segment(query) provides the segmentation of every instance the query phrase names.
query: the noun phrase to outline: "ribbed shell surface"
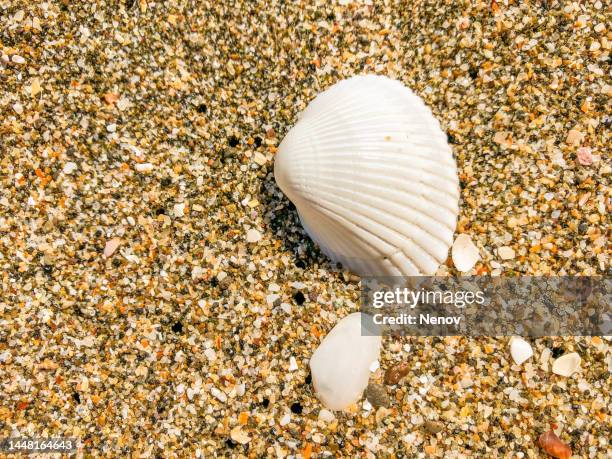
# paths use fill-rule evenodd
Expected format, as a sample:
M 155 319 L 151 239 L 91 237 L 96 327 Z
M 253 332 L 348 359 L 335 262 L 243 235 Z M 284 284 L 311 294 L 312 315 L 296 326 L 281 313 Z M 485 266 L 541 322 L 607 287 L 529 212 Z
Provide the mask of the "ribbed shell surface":
M 304 228 L 325 254 L 360 276 L 408 276 L 433 274 L 445 259 L 452 243 L 458 211 L 459 190 L 456 166 L 445 134 L 429 109 L 419 97 L 399 82 L 382 76 L 366 75 L 341 81 L 317 96 L 302 113 L 298 121 L 282 141 L 275 160 L 275 178 L 281 189 L 295 205 Z

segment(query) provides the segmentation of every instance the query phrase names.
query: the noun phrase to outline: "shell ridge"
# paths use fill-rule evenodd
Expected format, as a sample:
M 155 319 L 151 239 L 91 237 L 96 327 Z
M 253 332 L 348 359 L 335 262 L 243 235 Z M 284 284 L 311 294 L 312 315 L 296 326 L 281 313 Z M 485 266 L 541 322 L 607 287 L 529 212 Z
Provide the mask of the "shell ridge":
M 427 204 L 419 207 L 405 198 L 398 197 L 395 191 L 391 191 L 389 196 L 392 196 L 392 202 L 401 206 L 405 204 L 406 208 L 411 209 L 412 211 L 422 213 L 428 217 L 432 224 L 441 223 L 452 232 L 454 232 L 455 224 L 450 224 L 445 220 L 444 222 L 436 221 L 431 203 L 434 204 L 436 210 L 448 211 L 447 216 L 451 216 L 456 213 L 456 209 L 451 209 L 441 206 L 427 196 L 420 194 L 427 200 Z M 359 174 L 355 174 L 346 179 L 341 179 L 339 174 L 330 176 L 322 173 L 320 177 L 333 179 L 336 185 L 341 184 L 351 185 L 356 180 L 350 180 L 351 177 L 358 179 L 360 178 Z M 372 190 L 381 191 L 385 191 L 382 185 L 365 184 L 361 182 L 361 186 Z M 381 176 L 382 183 L 387 184 L 393 184 L 401 188 L 401 185 L 392 180 L 383 181 L 387 178 Z M 380 194 L 376 194 L 377 200 L 385 199 Z M 368 193 L 358 192 L 368 197 Z M 410 197 L 414 202 L 414 196 Z M 456 219 L 453 216 L 453 221 Z
M 347 116 L 354 116 L 357 112 L 360 116 L 360 119 L 350 124 L 365 124 L 374 121 L 387 121 L 401 126 L 401 130 L 405 130 L 408 127 L 413 127 L 415 132 L 419 133 L 423 129 L 429 127 L 427 122 L 423 120 L 422 113 L 411 113 L 388 110 L 381 114 L 380 111 L 381 107 L 377 104 L 374 109 L 372 103 L 365 106 L 365 110 L 361 110 L 357 107 L 349 107 L 345 110 L 330 110 L 330 114 L 325 118 L 304 118 L 299 121 L 300 123 L 305 122 L 309 123 L 311 128 L 322 129 L 323 126 L 331 131 L 337 129 L 337 127 L 329 123 L 330 120 L 337 121 L 337 117 L 344 115 Z M 326 132 L 324 129 L 318 133 Z M 444 137 L 440 136 L 441 140 Z
M 435 187 L 429 182 L 424 182 L 419 184 L 429 192 L 432 200 L 442 208 L 454 213 L 456 212 L 456 207 L 449 207 L 442 202 L 438 202 L 438 194 L 440 194 L 454 198 L 458 198 L 459 195 L 458 190 L 458 184 L 450 179 L 448 181 L 444 180 L 450 187 L 441 189 Z M 325 173 L 321 167 L 314 176 L 317 178 L 331 178 L 335 180 L 336 177 L 346 174 L 340 171 L 330 176 Z M 380 174 L 382 180 L 392 179 L 397 176 L 397 180 L 401 180 L 399 175 L 390 175 Z M 406 178 L 417 180 L 421 177 L 417 175 L 408 175 Z M 391 172 L 396 172 L 396 174 L 403 172 L 403 169 L 398 168 Z M 302 172 L 303 176 L 305 177 L 310 174 Z
M 420 212 L 428 218 L 430 223 L 437 224 L 441 224 L 450 231 L 454 233 L 455 227 L 455 217 L 456 209 L 449 209 L 440 205 L 426 195 L 421 195 L 427 202 L 420 206 L 414 197 L 407 198 L 398 196 L 406 194 L 394 191 L 391 191 L 393 197 L 389 199 L 394 203 L 400 206 L 405 205 L 406 209 L 416 212 Z M 376 185 L 370 184 L 363 184 L 360 186 L 373 191 L 384 191 L 384 178 L 381 176 L 381 183 Z M 350 185 L 351 179 L 343 180 L 337 175 L 334 177 L 327 177 L 335 179 L 337 185 L 343 183 Z M 400 187 L 402 185 L 389 180 L 388 184 L 395 185 Z M 441 213 L 445 217 L 443 221 L 437 218 Z M 367 196 L 367 194 L 358 191 L 359 195 L 363 194 Z M 360 178 L 357 174 L 354 178 L 358 179 Z M 453 223 L 449 223 L 451 220 Z
M 367 230 L 365 230 L 358 225 L 346 218 L 337 214 L 330 209 L 324 206 L 318 206 L 322 212 L 327 213 L 339 218 L 343 223 L 345 227 L 355 227 L 369 233 Z M 389 254 L 381 248 L 378 248 L 360 235 L 355 233 L 352 237 L 354 237 L 373 249 L 373 251 L 379 253 L 380 258 L 387 257 Z M 394 246 L 376 235 L 372 235 L 377 239 L 385 245 L 385 246 L 392 247 Z
M 326 209 L 331 212 L 334 207 L 336 209 L 333 212 L 336 216 L 351 224 L 351 226 L 361 229 L 371 235 L 371 236 L 381 240 L 391 246 L 395 245 L 364 226 L 363 223 L 359 223 L 352 218 L 349 218 L 347 214 L 347 208 L 326 200 L 329 207 L 324 206 L 320 203 L 316 203 L 318 207 Z M 378 221 L 375 221 L 377 226 L 385 229 L 389 232 L 396 238 L 401 235 L 407 238 L 414 245 L 418 252 L 422 252 L 425 258 L 438 263 L 441 261 L 426 251 L 426 248 L 422 245 L 422 241 L 417 241 L 414 236 L 410 237 L 390 227 L 385 225 Z M 348 215 L 362 217 L 366 217 L 369 215 L 354 211 Z M 447 245 L 445 242 L 438 239 L 443 245 Z M 346 203 L 351 203 L 351 200 L 345 199 Z M 423 232 L 428 235 L 435 236 L 425 231 Z M 427 269 L 422 269 L 422 272 L 427 272 Z M 411 224 L 412 228 L 417 225 Z M 424 268 L 419 265 L 418 264 L 419 268 Z
M 350 154 L 339 156 L 344 160 L 352 165 L 357 164 L 362 164 L 367 167 L 372 160 L 384 160 L 387 159 L 385 155 L 379 155 L 375 154 L 380 150 L 373 150 L 371 151 L 367 151 L 368 155 L 366 158 L 356 159 L 352 161 Z M 305 164 L 310 164 L 318 166 L 322 164 L 327 164 L 332 163 L 337 165 L 340 161 L 334 159 L 334 154 L 325 154 L 315 157 L 305 158 L 301 161 Z M 458 182 L 456 178 L 451 175 L 449 170 L 443 171 L 448 173 L 448 175 L 442 175 L 441 178 L 448 180 L 449 184 L 457 186 Z M 437 169 L 425 169 L 420 172 L 427 172 L 431 174 L 439 175 L 441 171 L 440 165 L 438 165 Z M 411 159 L 417 159 L 425 162 L 433 167 L 436 162 L 426 158 L 419 158 L 411 157 Z M 402 161 L 398 164 L 405 168 L 409 166 L 414 170 L 414 163 L 404 165 Z M 381 161 L 381 162 L 372 167 L 382 168 L 387 166 Z M 397 168 L 398 163 L 397 163 L 389 167 Z M 451 164 L 442 163 L 446 166 L 451 167 Z M 327 161 L 328 158 L 332 158 L 332 161 Z
M 338 238 L 341 232 L 338 230 L 342 225 L 334 221 L 335 214 L 327 215 L 327 210 L 320 212 L 326 220 L 331 222 L 331 224 L 325 231 L 326 237 L 320 240 L 322 246 L 325 246 L 329 248 L 334 247 L 333 251 L 336 259 L 344 256 L 343 254 L 351 252 L 347 249 L 354 249 L 347 238 Z M 364 257 L 373 253 L 379 253 L 379 249 L 374 249 L 373 245 L 370 251 L 359 248 L 360 252 L 362 252 Z M 298 212 L 302 223 L 305 227 L 312 228 L 308 222 L 308 217 Z M 329 227 L 334 227 L 330 232 Z
M 341 194 L 341 189 L 335 190 L 330 190 L 328 186 L 320 185 L 317 190 L 322 192 L 322 187 L 329 190 L 328 192 L 323 191 L 323 196 L 319 195 L 320 198 L 325 200 L 330 205 L 337 206 L 341 211 L 339 214 L 346 216 L 347 213 L 354 213 L 364 217 L 371 216 L 361 208 L 371 209 L 375 209 L 385 214 L 386 219 L 399 220 L 402 216 L 401 212 L 395 213 L 391 212 L 387 207 L 378 207 L 374 205 L 361 202 L 357 200 L 351 200 L 351 196 L 345 196 Z M 405 222 L 405 225 L 431 236 L 439 242 L 442 246 L 446 246 L 449 242 L 436 233 L 432 233 L 415 222 Z M 370 219 L 379 225 L 397 234 L 407 237 L 414 241 L 418 241 L 414 235 L 411 236 L 395 229 L 377 219 Z M 339 203 L 335 203 L 333 199 L 329 199 L 330 195 L 344 202 L 345 206 L 341 206 Z M 419 247 L 426 251 L 424 247 L 418 243 Z M 360 212 L 356 209 L 362 209 Z

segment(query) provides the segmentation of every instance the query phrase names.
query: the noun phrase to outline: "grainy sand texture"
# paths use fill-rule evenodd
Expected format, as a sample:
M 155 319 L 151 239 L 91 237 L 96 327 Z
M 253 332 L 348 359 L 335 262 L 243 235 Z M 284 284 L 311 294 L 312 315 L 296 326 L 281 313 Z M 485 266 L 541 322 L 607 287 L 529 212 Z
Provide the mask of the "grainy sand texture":
M 446 131 L 458 165 L 461 187 L 458 233 L 468 234 L 481 255 L 470 275 L 604 275 L 609 273 L 611 7 L 602 1 L 221 1 L 0 1 L 0 437 L 77 437 L 82 457 L 281 457 L 546 458 L 536 439 L 553 424 L 576 458 L 610 458 L 610 343 L 606 338 L 574 337 L 530 340 L 535 355 L 520 366 L 511 360 L 507 338 L 387 338 L 365 398 L 347 412 L 327 413 L 314 394 L 307 362 L 322 338 L 341 318 L 358 309 L 359 279 L 334 267 L 304 233 L 293 206 L 276 186 L 272 173 L 275 150 L 297 116 L 317 94 L 339 80 L 366 72 L 397 78 L 423 98 Z M 568 378 L 551 373 L 552 360 L 571 351 L 581 355 L 581 369 Z M 385 381 L 385 373 L 401 365 L 405 376 Z M 450 258 L 439 272 L 456 274 Z

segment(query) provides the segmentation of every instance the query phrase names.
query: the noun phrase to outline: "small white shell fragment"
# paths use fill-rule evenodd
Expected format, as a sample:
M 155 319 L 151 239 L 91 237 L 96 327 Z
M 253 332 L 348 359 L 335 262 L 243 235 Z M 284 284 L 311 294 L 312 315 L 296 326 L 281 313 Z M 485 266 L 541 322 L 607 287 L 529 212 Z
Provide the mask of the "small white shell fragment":
M 514 259 L 515 257 L 515 252 L 512 248 L 507 246 L 503 246 L 498 248 L 498 253 L 499 257 L 503 260 L 507 260 Z
M 294 371 L 298 370 L 298 366 L 295 357 L 291 356 L 290 358 L 290 362 L 288 370 L 290 371 Z
M 577 353 L 573 352 L 564 355 L 560 357 L 553 362 L 552 369 L 553 373 L 565 377 L 569 377 L 580 368 L 581 357 Z
M 186 205 L 183 201 L 182 203 L 178 203 L 174 205 L 173 209 L 174 211 L 174 215 L 179 218 L 184 216 L 186 214 L 184 213 Z
M 259 165 L 263 165 L 267 162 L 267 158 L 261 153 L 260 152 L 256 152 L 254 155 L 254 161 Z
M 216 353 L 213 348 L 209 348 L 205 350 L 204 353 L 208 360 L 211 361 L 211 362 L 216 360 Z
M 510 342 L 510 352 L 513 359 L 516 364 L 520 365 L 533 356 L 533 350 L 531 346 L 528 342 L 523 339 L 519 337 L 513 337 Z
M 78 166 L 73 162 L 68 162 L 64 165 L 63 172 L 66 174 L 70 174 L 76 170 L 77 170 Z
M 324 408 L 322 409 L 321 409 L 318 416 L 318 420 L 325 422 L 332 422 L 335 418 L 334 413 Z
M 103 254 L 105 258 L 108 258 L 112 256 L 121 243 L 121 239 L 117 238 L 112 238 L 106 242 Z
M 118 100 L 116 104 L 117 108 L 122 111 L 129 107 L 131 105 L 128 99 L 124 98 L 122 98 Z
M 214 386 L 210 388 L 210 393 L 216 398 L 220 401 L 224 403 L 227 401 L 227 396 L 224 392 Z
M 359 400 L 367 386 L 370 374 L 370 365 L 379 357 L 381 342 L 381 336 L 362 336 L 361 313 L 357 312 L 346 317 L 337 324 L 322 341 L 310 360 L 310 364 L 313 386 L 318 397 L 329 410 L 343 410 Z
M 279 424 L 282 426 L 284 426 L 290 423 L 291 419 L 291 417 L 289 413 L 287 413 L 279 420 Z
M 241 426 L 237 426 L 232 429 L 230 433 L 231 439 L 243 445 L 248 443 L 251 439 L 247 434 L 243 431 Z
M 153 170 L 153 164 L 149 163 L 137 163 L 135 166 L 136 171 L 139 172 L 144 173 L 149 172 Z
M 412 276 L 433 274 L 446 259 L 451 245 L 458 215 L 459 184 L 456 166 L 446 135 L 422 99 L 398 81 L 379 75 L 361 75 L 338 82 L 317 96 L 300 115 L 298 121 L 283 139 L 275 156 L 274 173 L 278 185 L 297 208 L 300 220 L 307 233 L 328 257 L 358 276 Z
M 248 243 L 255 243 L 262 239 L 262 237 L 261 233 L 257 230 L 252 228 L 248 230 L 246 235 L 246 239 Z
M 470 236 L 466 234 L 459 234 L 455 240 L 453 245 L 451 254 L 454 266 L 461 272 L 466 272 L 472 269 L 480 258 L 478 249 L 474 244 Z

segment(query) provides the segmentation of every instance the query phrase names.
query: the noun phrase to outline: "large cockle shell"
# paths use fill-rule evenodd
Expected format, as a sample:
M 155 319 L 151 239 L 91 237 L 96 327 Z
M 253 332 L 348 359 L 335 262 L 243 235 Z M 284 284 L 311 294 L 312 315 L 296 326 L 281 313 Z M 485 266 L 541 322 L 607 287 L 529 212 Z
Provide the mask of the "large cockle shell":
M 456 167 L 446 136 L 429 109 L 417 95 L 397 81 L 382 76 L 368 75 L 354 77 L 336 84 L 316 97 L 308 106 L 281 143 L 275 161 L 275 178 L 281 189 L 296 206 L 302 224 L 310 236 L 331 259 L 361 276 L 401 276 L 433 274 L 446 258 L 453 239 L 458 211 L 459 188 Z

